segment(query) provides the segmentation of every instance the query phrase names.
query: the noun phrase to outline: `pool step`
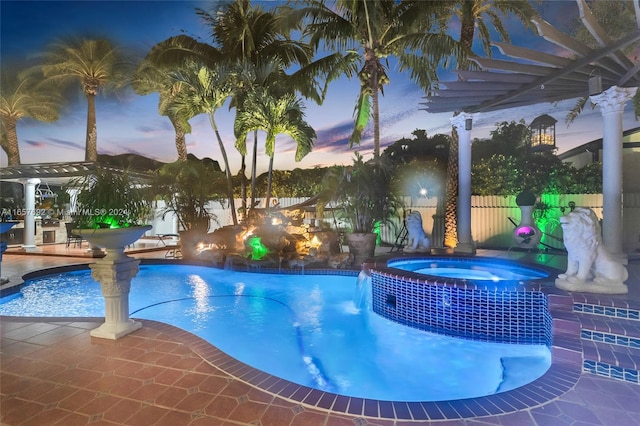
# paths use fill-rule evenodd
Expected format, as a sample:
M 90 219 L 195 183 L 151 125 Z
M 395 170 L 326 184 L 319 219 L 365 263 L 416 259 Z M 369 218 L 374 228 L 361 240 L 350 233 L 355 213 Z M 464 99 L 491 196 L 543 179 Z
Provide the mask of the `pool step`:
M 611 306 L 588 305 L 580 304 L 577 309 L 574 303 L 573 313 L 579 323 L 583 360 L 583 371 L 589 373 L 638 384 L 640 384 L 640 322 L 633 314 L 633 310 Z
M 583 339 L 583 371 L 589 373 L 633 383 L 640 384 L 640 349 L 587 340 Z
M 581 365 L 583 361 L 582 350 L 582 345 L 580 337 L 580 324 L 575 314 L 572 312 L 573 300 L 571 296 L 554 294 L 549 294 L 548 297 L 550 311 L 553 323 L 552 329 L 553 333 L 552 355 L 554 360 L 558 360 L 576 365 Z

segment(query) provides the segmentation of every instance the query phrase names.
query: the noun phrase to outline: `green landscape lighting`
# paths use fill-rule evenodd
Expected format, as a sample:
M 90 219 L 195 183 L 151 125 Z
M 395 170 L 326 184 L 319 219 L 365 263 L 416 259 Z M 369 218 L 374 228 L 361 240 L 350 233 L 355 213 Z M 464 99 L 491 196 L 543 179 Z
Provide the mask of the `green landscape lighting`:
M 251 251 L 250 255 L 252 260 L 260 260 L 267 255 L 269 251 L 265 245 L 261 241 L 260 237 L 256 236 L 253 236 L 248 239 L 248 245 L 251 247 Z

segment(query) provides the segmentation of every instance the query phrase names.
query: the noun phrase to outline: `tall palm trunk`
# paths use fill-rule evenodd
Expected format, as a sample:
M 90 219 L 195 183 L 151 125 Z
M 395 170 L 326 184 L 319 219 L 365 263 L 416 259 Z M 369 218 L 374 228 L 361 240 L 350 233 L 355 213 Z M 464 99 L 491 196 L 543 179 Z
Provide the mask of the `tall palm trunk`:
M 455 127 L 452 127 L 451 139 L 449 147 L 449 154 L 447 166 L 446 185 L 445 210 L 444 239 L 443 243 L 445 247 L 454 248 L 457 246 L 457 208 L 458 186 L 458 151 L 459 137 Z
M 184 127 L 177 119 L 169 118 L 174 128 L 175 134 L 175 143 L 178 155 L 178 161 L 187 161 L 187 153 L 186 140 Z
M 373 130 L 374 144 L 374 159 L 378 159 L 380 156 L 380 126 L 379 103 L 379 88 L 377 78 L 377 72 L 373 71 L 373 78 L 372 109 L 372 117 L 374 126 Z
M 247 195 L 246 174 L 245 176 L 246 168 L 246 156 L 242 154 L 241 159 L 241 167 L 240 171 L 241 183 L 241 208 L 243 213 L 242 216 L 243 220 L 246 219 L 248 211 L 247 206 Z
M 85 161 L 92 162 L 97 161 L 97 126 L 96 121 L 95 98 L 95 94 L 91 92 L 86 92 L 88 103 L 86 136 L 85 157 Z
M 457 224 L 458 182 L 459 166 L 458 162 L 459 138 L 456 128 L 452 125 L 451 139 L 449 147 L 449 154 L 447 166 L 445 212 L 445 220 L 444 247 L 456 247 L 458 242 L 457 235 Z M 475 34 L 475 19 L 473 13 L 474 0 L 463 2 L 460 35 L 460 43 L 470 52 Z M 466 70 L 469 66 L 469 61 L 463 61 L 459 67 Z M 457 111 L 454 115 L 460 114 Z
M 214 117 L 211 112 L 209 115 L 211 125 L 215 132 L 225 167 L 225 171 L 227 183 L 228 201 L 229 199 L 230 208 L 232 216 L 233 224 L 237 226 L 238 222 L 236 212 L 234 199 L 232 178 L 228 160 L 227 154 L 216 123 Z
M 256 194 L 256 176 L 257 160 L 257 156 L 258 136 L 257 131 L 254 131 L 254 140 L 252 156 L 252 160 L 251 183 L 251 201 L 250 208 L 253 208 L 255 206 Z
M 268 175 L 266 199 L 265 207 L 268 208 L 270 207 L 271 197 L 272 180 L 273 168 L 275 152 L 270 158 L 269 162 Z
M 372 110 L 374 149 L 373 151 L 374 159 L 378 159 L 380 154 L 380 127 L 379 104 L 379 91 L 380 87 L 378 79 L 378 59 L 373 48 L 371 47 L 365 47 L 364 52 L 365 69 L 369 72 L 369 87 L 371 87 L 372 105 Z M 371 46 L 373 43 L 371 40 Z
M 16 166 L 21 164 L 17 132 L 17 121 L 13 119 L 6 119 L 1 121 L 4 128 L 4 137 L 1 142 L 3 150 L 6 152 L 8 159 L 8 166 Z

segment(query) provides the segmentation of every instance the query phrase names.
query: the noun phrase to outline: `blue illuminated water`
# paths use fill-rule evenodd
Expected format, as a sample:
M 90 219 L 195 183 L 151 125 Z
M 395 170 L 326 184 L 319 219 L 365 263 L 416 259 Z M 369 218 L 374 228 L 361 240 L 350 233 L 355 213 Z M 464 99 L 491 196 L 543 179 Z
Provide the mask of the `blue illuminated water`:
M 541 279 L 549 276 L 546 272 L 532 268 L 525 267 L 511 262 L 498 262 L 480 258 L 470 259 L 453 259 L 436 258 L 432 259 L 419 259 L 393 260 L 388 262 L 388 266 L 412 272 L 435 276 L 458 279 L 485 281 L 527 281 Z
M 240 361 L 279 377 L 307 386 L 348 396 L 385 400 L 408 401 L 438 401 L 482 396 L 519 387 L 540 377 L 550 366 L 550 351 L 545 345 L 514 345 L 471 341 L 442 336 L 399 325 L 359 307 L 366 279 L 344 276 L 255 274 L 192 266 L 143 266 L 132 282 L 130 298 L 131 316 L 168 323 L 198 335 Z M 104 316 L 104 304 L 98 284 L 93 281 L 88 270 L 48 276 L 34 280 L 22 288 L 21 293 L 0 299 L 0 315 L 70 317 L 77 316 Z

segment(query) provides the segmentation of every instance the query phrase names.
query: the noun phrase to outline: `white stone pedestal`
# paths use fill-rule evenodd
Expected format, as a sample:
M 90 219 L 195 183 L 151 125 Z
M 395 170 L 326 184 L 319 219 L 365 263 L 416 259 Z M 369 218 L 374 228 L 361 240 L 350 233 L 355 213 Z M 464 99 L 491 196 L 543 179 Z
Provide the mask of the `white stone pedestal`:
M 142 324 L 129 319 L 129 296 L 131 280 L 138 272 L 140 261 L 129 257 L 125 256 L 114 259 L 101 259 L 90 265 L 92 272 L 92 277 L 101 284 L 102 293 L 105 300 L 105 323 L 90 332 L 90 336 L 115 340 L 140 328 Z
M 105 248 L 107 253 L 105 257 L 89 265 L 92 271 L 92 277 L 100 283 L 105 302 L 105 323 L 90 332 L 90 336 L 115 340 L 142 327 L 141 323 L 129 319 L 129 296 L 131 280 L 138 273 L 140 261 L 127 256 L 124 252 L 125 247 L 133 243 L 152 227 L 147 225 L 126 228 L 104 229 L 80 229 L 75 231 L 86 238 L 93 247 Z
M 628 289 L 627 285 L 621 282 L 596 282 L 592 280 L 586 281 L 577 281 L 566 279 L 556 278 L 555 283 L 556 287 L 565 291 L 604 294 L 628 294 Z

